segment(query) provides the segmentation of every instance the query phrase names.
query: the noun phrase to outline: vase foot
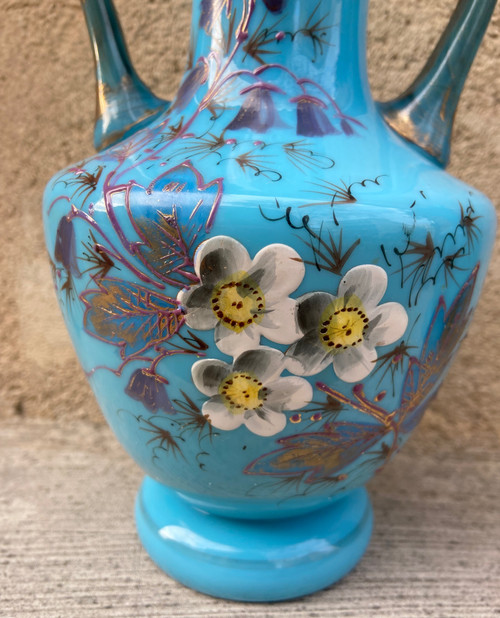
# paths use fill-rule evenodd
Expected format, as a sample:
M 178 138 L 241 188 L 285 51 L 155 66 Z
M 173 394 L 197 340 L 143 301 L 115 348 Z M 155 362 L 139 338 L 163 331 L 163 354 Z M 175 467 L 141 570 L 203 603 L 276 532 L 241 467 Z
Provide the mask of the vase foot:
M 172 577 L 187 586 L 210 595 L 233 600 L 261 602 L 284 600 L 309 594 L 326 587 L 339 580 L 353 568 L 365 552 L 371 535 L 373 515 L 368 493 L 364 488 L 352 491 L 326 507 L 300 516 L 277 520 L 248 520 L 224 518 L 195 509 L 173 491 L 146 476 L 138 494 L 135 509 L 136 521 L 139 537 L 147 552 L 160 568 Z

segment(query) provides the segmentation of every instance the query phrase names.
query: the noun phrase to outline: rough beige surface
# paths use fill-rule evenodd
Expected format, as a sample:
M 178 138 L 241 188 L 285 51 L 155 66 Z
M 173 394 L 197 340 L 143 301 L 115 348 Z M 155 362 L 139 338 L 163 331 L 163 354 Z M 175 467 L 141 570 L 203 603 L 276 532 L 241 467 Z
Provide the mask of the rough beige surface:
M 2 124 L 0 260 L 1 309 L 0 314 L 0 416 L 23 415 L 67 419 L 83 418 L 100 419 L 100 414 L 73 352 L 55 300 L 43 240 L 40 203 L 45 182 L 62 167 L 92 152 L 92 124 L 94 108 L 93 66 L 83 20 L 77 0 L 1 0 L 0 72 Z M 424 442 L 461 445 L 470 442 L 499 446 L 498 403 L 500 391 L 498 352 L 500 345 L 500 258 L 498 245 L 485 290 L 468 338 L 431 411 L 427 414 L 419 438 Z M 500 69 L 500 11 L 498 7 L 467 84 L 457 118 L 451 171 L 485 192 L 500 206 L 498 195 L 500 152 Z M 378 98 L 389 98 L 417 72 L 455 4 L 453 0 L 427 0 L 415 3 L 392 0 L 371 0 L 369 57 L 373 89 Z M 171 97 L 181 76 L 188 40 L 190 0 L 116 0 L 139 73 L 161 96 Z
M 421 442 L 413 440 L 402 454 L 369 484 L 376 519 L 371 545 L 354 571 L 338 584 L 316 594 L 284 603 L 242 604 L 210 598 L 183 587 L 155 567 L 137 540 L 132 514 L 134 497 L 142 472 L 122 450 L 108 428 L 86 422 L 59 423 L 46 420 L 0 420 L 0 490 L 0 615 L 9 618 L 183 618 L 492 618 L 500 614 L 500 496 L 497 490 L 500 480 L 500 452 L 470 445 L 460 453 L 449 445 L 438 452 L 426 453 Z

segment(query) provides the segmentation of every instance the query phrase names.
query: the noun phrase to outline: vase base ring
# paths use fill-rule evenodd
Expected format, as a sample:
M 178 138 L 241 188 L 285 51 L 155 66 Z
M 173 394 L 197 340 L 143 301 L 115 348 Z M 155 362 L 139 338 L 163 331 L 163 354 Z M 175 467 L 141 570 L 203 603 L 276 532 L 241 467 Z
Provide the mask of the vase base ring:
M 364 554 L 370 539 L 373 521 L 373 512 L 366 489 L 356 489 L 346 494 L 330 505 L 309 513 L 283 519 L 251 520 L 226 518 L 197 510 L 172 490 L 146 476 L 137 496 L 135 511 L 138 534 L 145 549 L 159 567 L 176 580 L 189 587 L 212 596 L 241 601 L 263 602 L 276 601 L 299 597 L 330 586 L 351 571 Z

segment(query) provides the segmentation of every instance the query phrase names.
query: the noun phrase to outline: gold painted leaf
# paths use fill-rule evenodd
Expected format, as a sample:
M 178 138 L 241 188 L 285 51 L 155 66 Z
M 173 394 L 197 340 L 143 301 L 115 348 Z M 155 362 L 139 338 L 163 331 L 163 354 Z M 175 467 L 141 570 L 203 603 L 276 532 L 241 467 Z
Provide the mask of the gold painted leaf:
M 381 439 L 387 430 L 383 426 L 375 425 L 340 422 L 322 431 L 292 435 L 278 440 L 280 448 L 264 455 L 255 460 L 245 469 L 245 473 L 250 474 L 299 478 L 308 483 L 320 482 L 334 478 L 341 470 L 354 461 Z
M 88 333 L 97 338 L 121 347 L 123 357 L 144 350 L 167 340 L 177 333 L 183 322 L 183 315 L 176 300 L 138 284 L 113 278 L 105 278 L 98 281 L 98 289 L 88 290 L 81 295 L 86 308 L 83 322 Z

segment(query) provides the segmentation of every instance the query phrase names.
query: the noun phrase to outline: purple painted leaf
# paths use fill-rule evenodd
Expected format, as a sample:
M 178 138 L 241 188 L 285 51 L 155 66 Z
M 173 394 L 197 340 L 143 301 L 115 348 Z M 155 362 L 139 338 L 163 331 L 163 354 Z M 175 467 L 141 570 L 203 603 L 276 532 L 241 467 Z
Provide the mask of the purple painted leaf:
M 176 109 L 183 110 L 192 99 L 199 87 L 205 83 L 208 77 L 208 66 L 204 61 L 199 61 L 187 75 L 179 88 L 174 102 L 172 105 L 172 109 Z
M 409 432 L 419 421 L 430 401 L 436 394 L 444 373 L 466 331 L 472 315 L 471 306 L 479 266 L 476 266 L 456 296 L 448 310 L 444 298 L 440 298 L 429 327 L 421 354 L 419 358 L 411 357 L 403 387 L 400 409 L 396 418 L 404 417 L 401 426 L 401 432 Z
M 171 402 L 166 390 L 165 385 L 167 381 L 159 375 L 150 373 L 147 369 L 137 369 L 133 373 L 125 390 L 126 394 L 132 398 L 140 402 L 149 410 L 154 413 L 161 411 L 171 414 L 176 414 L 176 411 Z
M 81 276 L 77 261 L 76 250 L 76 245 L 75 234 L 73 224 L 73 220 L 63 216 L 60 220 L 57 228 L 54 252 L 55 262 L 61 262 L 66 271 L 78 277 Z
M 432 390 L 436 384 L 437 375 L 429 375 L 427 368 L 421 366 L 417 359 L 411 357 L 403 388 L 402 400 L 402 404 L 395 417 L 396 421 L 401 420 L 399 427 L 401 434 L 410 433 L 418 424 L 422 418 L 427 407 L 432 399 L 438 392 Z M 419 388 L 420 384 L 424 388 Z
M 103 278 L 98 283 L 99 289 L 88 290 L 81 294 L 81 298 L 86 308 L 84 319 L 85 329 L 90 335 L 118 346 L 122 349 L 122 357 L 150 348 L 167 340 L 177 333 L 183 322 L 183 316 L 176 300 L 163 295 L 138 284 L 111 278 Z

